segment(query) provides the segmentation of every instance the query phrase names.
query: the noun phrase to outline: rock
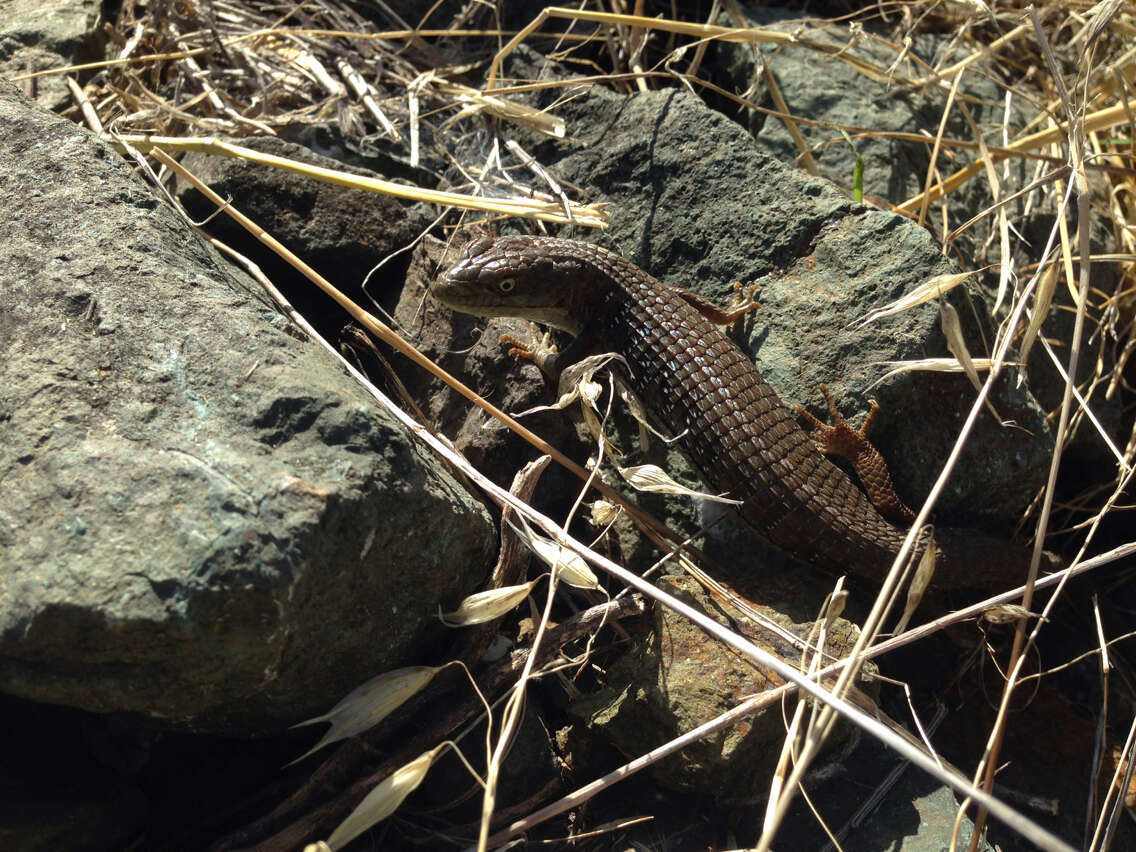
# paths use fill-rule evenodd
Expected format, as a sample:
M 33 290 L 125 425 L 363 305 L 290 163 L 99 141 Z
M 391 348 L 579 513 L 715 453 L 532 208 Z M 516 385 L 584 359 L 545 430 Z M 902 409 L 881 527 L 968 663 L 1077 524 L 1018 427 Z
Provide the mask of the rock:
M 103 59 L 104 36 L 98 28 L 102 6 L 97 0 L 6 0 L 0 20 L 0 78 L 9 79 L 33 72 Z M 56 110 L 70 104 L 72 99 L 63 74 L 55 74 L 20 81 L 17 85 L 45 108 Z
M 945 68 L 969 55 L 952 33 L 917 34 L 890 82 L 873 80 L 839 58 L 802 46 L 764 47 L 762 54 L 792 114 L 829 125 L 798 124 L 822 175 L 851 190 L 856 154 L 862 158 L 864 196 L 898 204 L 923 192 L 930 160 L 930 144 L 896 135 L 934 133 L 942 122 L 951 76 L 942 85 L 913 88 L 900 79 L 925 77 L 930 67 Z M 959 506 L 957 523 L 1016 521 L 1015 499 L 1004 491 L 1008 488 L 1030 493 L 1042 484 L 1015 474 L 1013 467 L 1037 463 L 1033 449 L 1023 456 L 1000 440 L 1001 451 L 987 454 L 976 449 L 994 433 L 987 427 L 968 449 L 969 484 L 955 479 L 940 506 Z M 987 73 L 966 73 L 962 77 L 943 133 L 946 139 L 974 140 L 974 132 L 961 111 L 964 105 L 991 147 L 1002 146 L 1026 128 L 1030 117 L 1019 96 L 1006 101 L 1006 87 Z M 969 268 L 996 267 L 969 280 L 967 288 L 984 318 L 996 302 L 1001 245 L 994 216 L 981 217 L 952 241 L 952 250 L 967 258 Z M 1003 207 L 1011 219 L 1011 240 L 1021 269 L 1047 240 L 1054 221 L 1048 205 L 1029 204 L 1025 195 Z M 982 173 L 929 206 L 930 230 L 938 233 L 945 203 L 948 230 L 969 222 L 994 204 L 988 180 Z M 748 45 L 721 42 L 717 47 L 726 86 L 740 92 L 755 87 L 754 101 L 766 108 L 775 108 Z M 729 110 L 751 133 L 759 150 L 798 170 L 798 149 L 781 119 L 756 111 L 738 111 Z M 998 412 L 1025 432 L 1008 438 L 1020 447 L 1032 444 L 1048 453 L 1049 427 L 1038 422 L 1033 399 L 1002 389 Z M 1033 350 L 1026 375 L 1029 392 L 1046 412 L 1059 408 L 1065 382 L 1039 344 Z M 897 466 L 909 468 L 911 496 L 924 493 L 956 430 L 933 430 L 940 446 L 903 443 L 915 451 Z M 1116 463 L 1093 428 L 1081 425 L 1067 446 L 1067 471 Z M 1023 189 L 1038 177 L 1028 158 L 1008 158 L 996 164 L 1003 198 Z M 750 6 L 744 11 L 750 25 L 796 32 L 802 21 L 792 9 Z M 1098 391 L 1092 400 L 1093 412 L 1112 436 L 1127 430 L 1118 394 L 1108 398 Z M 1070 341 L 1073 309 L 1062 286 L 1056 297 L 1062 308 L 1051 311 L 1041 336 Z M 866 35 L 856 41 L 856 54 L 886 69 L 894 64 L 898 52 Z M 936 399 L 956 382 L 930 379 L 912 395 L 903 381 L 892 402 L 922 402 Z M 944 178 L 978 157 L 976 150 L 943 145 L 936 161 Z M 852 35 L 846 26 L 809 27 L 809 38 L 832 45 L 846 47 Z M 1085 341 L 1081 367 L 1099 361 L 1107 374 L 1115 357 L 1110 346 Z M 1099 220 L 1093 219 L 1094 252 L 1109 252 L 1114 240 Z M 854 152 L 834 127 L 838 126 L 875 128 L 885 133 L 856 135 Z M 909 260 L 928 268 L 948 268 L 929 245 Z M 880 241 L 873 231 L 858 247 L 877 257 L 888 254 L 890 241 Z M 1115 288 L 1114 269 L 1102 266 L 1093 285 L 1106 292 Z M 993 482 L 998 493 L 991 498 L 982 493 L 984 484 Z M 831 345 L 847 345 L 849 335 L 842 333 Z M 972 355 L 989 351 L 976 339 Z M 994 340 L 991 327 L 984 326 L 985 340 Z M 881 437 L 895 428 L 881 422 Z M 961 314 L 969 318 L 973 309 L 959 305 Z
M 184 165 L 222 197 L 229 198 L 249 217 L 269 228 L 273 236 L 356 301 L 369 307 L 369 298 L 378 300 L 388 307 L 393 305 L 406 273 L 410 252 L 395 253 L 414 242 L 437 214 L 428 206 L 387 195 L 321 182 L 299 174 L 237 158 L 193 153 L 186 155 Z M 257 262 L 270 279 L 289 296 L 302 314 L 333 335 L 345 321 L 344 313 L 300 274 L 256 240 L 228 216 L 217 215 L 205 225 L 211 234 Z M 229 141 L 261 152 L 326 168 L 372 177 L 390 178 L 362 166 L 345 164 L 319 155 L 298 144 L 269 136 Z M 217 208 L 188 183 L 179 182 L 178 195 L 196 221 L 208 219 Z M 369 276 L 379 259 L 391 260 Z M 355 158 L 356 162 L 376 164 L 380 161 Z M 367 279 L 366 295 L 360 288 Z
M 827 828 L 837 836 L 842 849 L 869 852 L 883 849 L 912 851 L 949 849 L 959 802 L 951 789 L 925 773 L 897 761 L 896 755 L 873 738 L 862 736 L 852 751 L 833 764 L 818 760 L 804 782 L 810 802 L 796 796 L 776 838 L 782 848 L 824 849 L 829 839 L 816 820 L 816 806 Z M 974 810 L 971 806 L 961 820 L 956 848 L 966 848 L 972 835 Z M 759 837 L 763 814 L 751 811 L 745 815 L 741 831 Z M 1011 833 L 995 822 L 996 843 L 1013 843 L 1005 836 Z M 985 838 L 977 847 L 982 852 L 1008 847 L 995 845 Z M 898 769 L 902 769 L 897 778 L 891 775 Z
M 457 260 L 456 246 L 446 254 L 444 245 L 430 236 L 411 252 L 398 250 L 413 243 L 437 215 L 426 205 L 316 181 L 300 175 L 233 158 L 190 153 L 183 164 L 223 197 L 237 199 L 242 211 L 258 222 L 272 222 L 272 234 L 356 301 L 367 306 L 373 298 L 392 314 L 398 327 L 426 354 L 445 368 L 462 375 L 490 401 L 508 413 L 517 413 L 547 402 L 545 385 L 536 367 L 509 359 L 510 370 L 502 370 L 501 361 L 508 347 L 499 341 L 501 333 L 527 338 L 527 323 L 506 319 L 487 324 L 440 308 L 427 294 L 439 270 Z M 517 469 L 537 455 L 534 448 L 430 375 L 384 347 L 409 391 L 430 418 L 480 471 L 507 487 Z M 330 337 L 336 336 L 343 322 L 342 310 L 226 216 L 216 216 L 206 226 L 210 233 L 256 261 L 301 311 Z M 276 137 L 241 139 L 240 144 L 270 154 L 356 174 L 375 176 L 369 169 L 323 157 L 302 146 Z M 561 445 L 576 440 L 570 421 L 559 413 L 528 417 L 525 424 Z M 196 220 L 208 218 L 214 206 L 190 185 L 179 184 L 179 197 Z M 544 495 L 574 488 L 575 478 L 556 467 L 542 488 Z M 388 260 L 372 275 L 368 275 L 380 257 Z M 354 156 L 351 163 L 378 162 Z
M 886 848 L 900 852 L 918 852 L 929 849 L 949 849 L 955 834 L 954 826 L 959 806 L 956 796 L 950 788 L 936 784 L 922 773 L 911 771 L 904 775 L 871 816 L 853 834 L 844 848 L 851 850 L 875 850 Z M 974 830 L 972 809 L 962 820 L 957 833 L 956 849 L 969 844 Z M 995 847 L 983 839 L 976 847 L 983 852 L 994 852 Z
M 855 40 L 855 54 L 882 69 L 893 68 L 890 81 L 875 81 L 840 58 L 803 46 L 763 45 L 761 54 L 792 114 L 831 125 L 798 124 L 822 175 L 850 189 L 857 154 L 863 159 L 863 194 L 897 204 L 923 191 L 930 159 L 930 146 L 925 142 L 898 138 L 893 134 L 934 132 L 941 122 L 951 78 L 942 86 L 911 87 L 903 81 L 927 77 L 930 68 L 945 67 L 968 56 L 951 34 L 921 33 L 907 48 L 904 61 L 896 64 L 897 50 L 873 38 L 870 32 L 858 38 L 845 25 L 818 26 L 812 21 L 807 38 L 842 49 Z M 974 136 L 958 105 L 964 104 L 992 147 L 1004 144 L 1003 133 L 1013 134 L 1027 123 L 1017 98 L 1006 112 L 1004 89 L 984 74 L 963 74 L 945 132 L 946 138 L 971 140 Z M 764 108 L 775 108 L 749 45 L 722 43 L 717 47 L 725 75 L 734 91 L 756 90 L 753 100 Z M 781 119 L 746 109 L 738 117 L 752 133 L 759 149 L 792 166 L 801 154 Z M 986 180 L 977 180 L 948 195 L 952 227 L 966 221 L 990 203 Z M 791 10 L 776 7 L 750 8 L 745 13 L 749 25 L 793 32 L 798 31 L 802 20 Z M 972 151 L 944 146 L 937 157 L 938 168 L 945 176 L 974 157 Z M 999 164 L 1001 179 L 1020 187 L 1032 180 L 1024 159 Z M 961 247 L 983 253 L 992 218 L 961 236 Z M 854 151 L 835 126 L 869 128 L 887 131 L 879 134 L 854 134 Z
M 574 702 L 570 711 L 585 721 L 591 734 L 609 741 L 628 758 L 637 757 L 743 703 L 749 697 L 782 685 L 782 678 L 741 657 L 737 652 L 712 639 L 683 616 L 656 605 L 650 629 L 635 636 L 631 648 L 607 671 L 609 686 Z M 782 701 L 776 701 L 729 727 L 701 739 L 651 767 L 656 780 L 673 789 L 710 792 L 722 805 L 738 805 L 764 799 L 786 735 Z M 657 585 L 784 660 L 800 660 L 800 649 L 747 616 L 746 612 L 719 597 L 712 598 L 693 578 L 670 576 L 661 579 Z M 807 638 L 813 626 L 809 621 L 796 622 L 784 612 L 798 609 L 782 581 L 780 590 L 766 584 L 745 590 L 775 604 L 750 604 L 761 616 L 791 634 Z M 825 650 L 836 658 L 848 655 L 858 636 L 858 629 L 843 618 L 833 621 Z M 843 743 L 850 731 L 842 721 L 825 744 L 828 749 Z M 876 667 L 869 663 L 859 686 L 878 692 L 869 679 Z
M 494 549 L 495 531 L 484 509 L 317 345 L 302 339 L 254 284 L 228 266 L 132 173 L 130 165 L 83 130 L 31 105 L 8 85 L 0 88 L 0 188 L 19 205 L 6 206 L 0 294 L 0 388 L 0 691 L 99 712 L 129 711 L 189 729 L 230 732 L 275 730 L 322 712 L 364 679 L 427 653 L 441 635 L 434 614 L 474 589 Z

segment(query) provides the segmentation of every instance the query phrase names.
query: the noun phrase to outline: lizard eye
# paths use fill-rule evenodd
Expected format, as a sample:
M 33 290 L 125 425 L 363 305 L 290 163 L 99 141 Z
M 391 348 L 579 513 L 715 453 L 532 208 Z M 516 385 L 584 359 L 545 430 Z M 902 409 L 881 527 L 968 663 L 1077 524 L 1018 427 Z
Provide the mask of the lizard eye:
M 516 286 L 515 280 L 511 278 L 506 278 L 498 282 L 497 285 L 498 290 L 503 293 L 508 293 L 514 290 Z

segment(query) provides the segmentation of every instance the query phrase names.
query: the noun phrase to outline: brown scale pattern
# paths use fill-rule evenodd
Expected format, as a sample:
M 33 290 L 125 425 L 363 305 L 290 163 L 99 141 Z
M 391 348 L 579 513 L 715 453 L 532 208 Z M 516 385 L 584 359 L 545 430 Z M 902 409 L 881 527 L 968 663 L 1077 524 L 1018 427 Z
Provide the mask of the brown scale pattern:
M 674 290 L 612 252 L 586 243 L 542 237 L 506 237 L 476 241 L 440 285 L 440 299 L 470 312 L 526 315 L 520 307 L 509 308 L 509 297 L 530 306 L 540 299 L 555 301 L 581 328 L 576 343 L 563 354 L 564 363 L 597 350 L 618 352 L 628 361 L 626 380 L 660 424 L 673 435 L 681 434 L 680 445 L 713 490 L 744 501 L 739 514 L 765 540 L 796 558 L 840 570 L 877 576 L 890 565 L 904 534 L 883 518 L 854 483 L 819 451 L 750 360 L 721 329 L 703 317 Z M 505 277 L 515 284 L 509 294 L 501 294 L 494 285 Z

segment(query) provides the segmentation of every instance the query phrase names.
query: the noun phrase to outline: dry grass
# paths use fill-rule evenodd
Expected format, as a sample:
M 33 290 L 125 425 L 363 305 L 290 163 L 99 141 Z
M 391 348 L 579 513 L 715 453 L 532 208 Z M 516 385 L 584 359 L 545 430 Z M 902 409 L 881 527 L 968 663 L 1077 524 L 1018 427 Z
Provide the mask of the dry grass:
M 447 127 L 481 113 L 557 136 L 566 132 L 555 116 L 510 101 L 510 95 L 536 88 L 602 84 L 623 91 L 673 85 L 714 93 L 785 122 L 798 142 L 801 168 L 815 169 L 814 153 L 797 129 L 822 122 L 793 114 L 766 75 L 776 110 L 764 109 L 738 92 L 725 92 L 703 73 L 706 45 L 717 39 L 834 55 L 871 80 L 939 93 L 943 120 L 920 135 L 885 127 L 835 127 L 832 139 L 883 136 L 920 140 L 932 156 L 920 194 L 878 202 L 927 226 L 950 251 L 960 234 L 985 219 L 993 236 L 999 334 L 990 347 L 969 424 L 1012 355 L 1040 346 L 1067 379 L 1063 402 L 1051 415 L 1059 440 L 1048 483 L 1029 510 L 1038 546 L 1055 527 L 1077 535 L 1067 576 L 1036 581 L 971 609 L 1017 603 L 1022 609 L 995 610 L 1017 624 L 998 716 L 971 780 L 989 791 L 1012 696 L 1021 680 L 1021 664 L 1049 621 L 1020 617 L 1033 607 L 1034 590 L 1131 554 L 1126 546 L 1086 561 L 1104 520 L 1130 498 L 1136 435 L 1109 435 L 1092 409 L 1103 400 L 1131 399 L 1130 364 L 1136 343 L 1136 95 L 1136 13 L 1120 2 L 1024 4 L 884 2 L 836 20 L 848 37 L 843 47 L 810 35 L 824 20 L 804 20 L 798 33 L 720 25 L 716 13 L 698 21 L 616 14 L 593 3 L 585 12 L 549 9 L 521 32 L 503 33 L 491 8 L 469 3 L 466 16 L 432 29 L 380 14 L 375 22 L 344 0 L 278 6 L 270 2 L 127 2 L 108 29 L 114 59 L 50 73 L 74 75 L 75 118 L 174 169 L 168 152 L 194 147 L 232 156 L 253 155 L 201 137 L 271 135 L 309 125 L 333 124 L 360 151 L 376 145 L 396 146 L 415 166 L 422 161 L 423 121 L 430 121 L 432 142 L 467 181 L 466 191 L 440 197 L 430 188 L 396 190 L 410 197 L 487 212 L 603 226 L 606 211 L 570 196 L 521 150 L 500 151 L 491 163 L 461 162 L 445 148 Z M 865 625 L 862 642 L 848 660 L 828 664 L 817 654 L 799 667 L 841 677 L 824 689 L 781 662 L 788 684 L 703 727 L 489 836 L 494 779 L 508 736 L 486 745 L 490 767 L 480 845 L 494 845 L 592 797 L 697 736 L 727 725 L 800 685 L 884 738 L 887 734 L 844 700 L 861 664 L 965 616 L 956 615 L 883 641 L 877 637 L 894 574 Z M 1028 105 L 1034 117 L 1021 132 L 993 143 L 978 131 L 958 84 L 969 73 L 1001 81 L 1008 101 Z M 832 719 L 827 709 L 810 720 L 797 716 L 770 804 L 762 847 L 767 847 Z M 1094 482 L 1077 498 L 1054 502 L 1063 449 L 1078 430 L 1097 430 L 1116 460 L 1114 479 Z M 1116 740 L 1116 776 L 1107 789 L 1085 791 L 1089 804 L 1083 846 L 1106 849 L 1131 780 L 1136 724 L 1120 721 L 1129 734 Z M 438 440 L 423 430 L 420 435 L 498 500 L 591 563 L 650 594 L 656 593 L 565 534 L 564 528 L 489 483 Z M 500 80 L 499 65 L 515 43 L 553 36 L 556 58 L 587 71 L 572 81 Z M 965 58 L 934 69 L 911 59 L 909 40 L 924 32 L 951 33 Z M 1021 207 L 1058 213 L 1046 246 L 1026 244 L 1014 229 Z M 981 183 L 989 202 L 971 222 L 952 222 L 944 202 L 954 191 Z M 1098 630 L 1103 695 L 1117 678 L 1136 683 L 1113 638 Z M 534 652 L 513 667 L 507 715 L 516 716 L 525 678 L 562 665 Z M 412 348 L 385 325 L 339 295 L 342 305 L 370 331 L 409 354 Z M 1076 314 L 1069 339 L 1046 340 L 1040 323 L 1055 308 Z M 1113 747 L 1107 707 L 1101 703 L 1096 746 L 1102 763 Z M 305 837 L 297 826 L 326 825 L 330 812 L 275 828 L 277 839 Z M 1014 185 L 999 163 L 1024 160 L 1033 170 L 1027 185 Z M 587 479 L 594 478 L 514 423 L 519 433 Z M 958 113 L 973 131 L 969 139 L 950 136 L 946 118 Z M 1052 842 L 1002 808 L 1001 817 L 1041 844 Z M 866 43 L 892 51 L 892 64 L 869 59 L 861 48 Z M 705 628 L 749 655 L 755 649 L 710 623 Z M 935 763 L 925 748 L 907 742 L 904 752 L 924 766 Z M 973 794 L 973 785 L 943 769 L 943 781 Z M 639 514 L 640 522 L 666 547 L 660 524 Z M 1093 254 L 1089 233 L 1107 234 L 1107 250 Z M 419 769 L 427 749 L 399 756 Z M 550 590 L 539 625 L 546 625 L 554 599 Z M 379 780 L 363 777 L 343 797 Z M 934 491 L 919 514 L 926 519 L 938 491 Z M 531 186 L 517 178 L 528 171 L 536 177 Z M 939 478 L 944 483 L 957 452 Z M 730 2 L 725 16 L 738 20 Z

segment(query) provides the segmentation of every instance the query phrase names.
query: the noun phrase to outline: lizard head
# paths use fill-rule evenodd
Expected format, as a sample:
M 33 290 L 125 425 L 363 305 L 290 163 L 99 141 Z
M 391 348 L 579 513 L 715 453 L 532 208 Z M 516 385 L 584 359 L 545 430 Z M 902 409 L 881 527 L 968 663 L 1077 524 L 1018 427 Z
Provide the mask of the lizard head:
M 597 277 L 597 272 L 580 252 L 580 243 L 547 237 L 506 236 L 479 238 L 467 245 L 459 261 L 439 278 L 433 294 L 443 303 L 456 310 L 483 316 L 513 316 L 577 333 L 584 320 L 588 283 Z

